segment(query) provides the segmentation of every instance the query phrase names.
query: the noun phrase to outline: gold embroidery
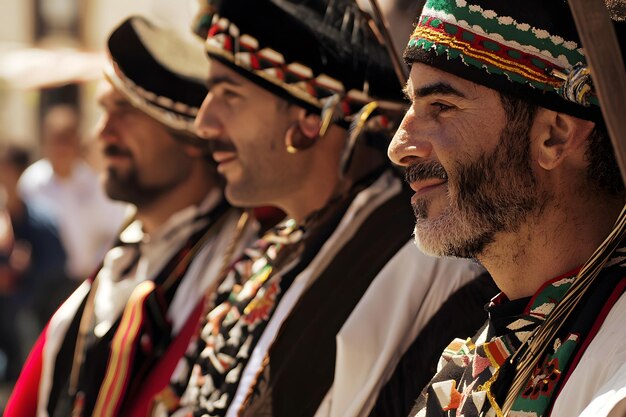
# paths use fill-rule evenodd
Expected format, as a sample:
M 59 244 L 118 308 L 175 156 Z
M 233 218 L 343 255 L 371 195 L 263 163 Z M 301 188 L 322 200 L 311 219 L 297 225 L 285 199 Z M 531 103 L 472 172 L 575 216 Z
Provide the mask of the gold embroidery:
M 472 48 L 470 43 L 459 40 L 451 36 L 429 28 L 423 27 L 417 27 L 413 34 L 412 39 L 421 37 L 429 41 L 444 45 L 461 51 L 465 55 L 491 64 L 506 72 L 512 72 L 534 81 L 549 85 L 554 88 L 558 88 L 562 82 L 550 79 L 547 75 L 542 72 L 536 71 L 528 67 L 513 60 L 507 60 L 495 54 L 484 51 L 479 51 Z

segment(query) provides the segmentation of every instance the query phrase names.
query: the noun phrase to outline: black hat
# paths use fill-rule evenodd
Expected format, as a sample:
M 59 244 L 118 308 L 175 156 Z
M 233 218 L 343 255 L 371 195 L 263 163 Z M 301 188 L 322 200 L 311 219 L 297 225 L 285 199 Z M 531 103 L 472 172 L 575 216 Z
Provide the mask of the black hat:
M 208 72 L 208 63 L 202 44 L 194 37 L 185 38 L 174 31 L 156 27 L 143 17 L 134 16 L 127 19 L 114 30 L 108 40 L 109 65 L 105 68 L 105 75 L 129 100 L 133 105 L 173 129 L 194 132 L 193 123 L 201 105 L 208 92 L 204 82 Z
M 522 96 L 544 107 L 586 119 L 600 120 L 601 116 L 598 100 L 594 92 L 584 51 L 567 1 L 561 0 L 427 0 L 405 51 L 406 63 L 420 62 L 505 93 Z M 625 24 L 616 22 L 614 26 L 624 48 Z
M 336 102 L 340 98 L 338 106 L 344 121 L 367 103 L 376 100 L 382 108 L 398 109 L 402 100 L 401 85 L 395 73 L 387 50 L 372 28 L 372 20 L 351 0 L 201 0 L 204 6 L 196 22 L 196 33 L 206 40 L 205 47 L 210 57 L 228 66 L 264 88 L 311 111 L 320 113 L 329 102 Z

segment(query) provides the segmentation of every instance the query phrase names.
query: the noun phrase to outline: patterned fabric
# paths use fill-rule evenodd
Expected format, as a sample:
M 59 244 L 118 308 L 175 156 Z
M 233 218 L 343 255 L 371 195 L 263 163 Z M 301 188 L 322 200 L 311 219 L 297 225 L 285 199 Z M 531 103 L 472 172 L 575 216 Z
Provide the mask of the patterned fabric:
M 481 416 L 494 417 L 503 415 L 500 407 L 511 383 L 515 361 L 514 355 L 521 345 L 527 341 L 560 301 L 576 278 L 574 273 L 548 282 L 532 299 L 523 299 L 510 302 L 502 295 L 494 299 L 489 308 L 490 319 L 484 329 L 473 339 L 465 341 L 457 339 L 443 352 L 438 373 L 424 391 L 411 415 L 419 417 L 450 416 L 462 415 L 466 417 Z M 587 336 L 591 338 L 603 320 L 602 309 L 616 287 L 616 283 L 624 279 L 623 268 L 626 264 L 625 249 L 616 251 L 614 262 L 610 262 L 602 273 L 603 277 L 578 305 L 576 312 L 566 323 L 564 328 L 552 342 L 551 348 L 539 362 L 525 388 L 518 396 L 509 414 L 512 417 L 538 417 L 547 416 L 560 388 L 573 369 L 584 348 Z
M 445 301 L 432 316 L 419 332 L 418 336 L 404 354 L 388 382 L 381 390 L 374 406 L 368 417 L 406 417 L 414 406 L 415 400 L 437 370 L 437 363 L 439 355 L 453 337 L 461 335 L 471 335 L 484 324 L 487 314 L 485 307 L 500 292 L 488 273 L 484 273 L 445 297 Z M 443 354 L 452 354 L 447 352 Z
M 178 213 L 194 215 L 181 217 L 182 223 L 169 223 L 174 227 L 166 230 L 172 234 L 183 233 L 170 243 L 175 245 L 168 254 L 163 265 L 146 280 L 135 286 L 123 312 L 116 316 L 111 325 L 103 334 L 97 334 L 95 326 L 94 301 L 97 297 L 100 279 L 95 279 L 70 319 L 69 326 L 54 360 L 53 382 L 47 402 L 46 409 L 50 416 L 60 416 L 73 415 L 78 417 L 90 415 L 109 416 L 123 415 L 134 393 L 142 386 L 145 377 L 167 349 L 172 341 L 172 323 L 167 316 L 169 307 L 182 281 L 186 276 L 193 257 L 209 238 L 214 236 L 216 222 L 220 222 L 230 206 L 225 200 L 219 199 L 195 215 L 195 209 Z M 124 279 L 131 280 L 139 273 L 136 267 Z M 75 353 L 77 347 L 82 360 L 77 360 Z M 91 321 L 91 327 L 82 329 L 82 325 Z M 71 374 L 76 371 L 77 380 L 72 381 Z M 70 389 L 71 381 L 77 385 Z M 127 232 L 128 228 L 121 234 L 120 239 Z
M 405 51 L 405 58 L 409 64 L 413 62 L 423 62 L 472 81 L 499 90 L 528 96 L 545 107 L 572 112 L 580 117 L 597 117 L 599 103 L 593 91 L 584 52 L 567 2 L 520 1 L 496 2 L 485 0 L 427 0 Z
M 409 240 L 413 217 L 400 181 L 390 169 L 374 173 L 355 185 L 349 193 L 336 198 L 306 220 L 301 228 L 290 221 L 264 236 L 234 267 L 218 293 L 214 309 L 210 312 L 197 346 L 191 346 L 185 362 L 173 376 L 171 389 L 163 393 L 155 408 L 154 416 L 222 416 L 235 414 L 243 416 L 266 415 L 291 417 L 313 415 L 332 385 L 335 366 L 336 336 L 371 283 L 380 271 Z M 389 225 L 388 218 L 396 218 L 393 226 Z M 381 243 L 382 249 L 377 245 L 371 245 L 372 240 Z
M 256 344 L 272 314 L 274 308 L 291 284 L 291 280 L 284 280 L 281 274 L 272 274 L 278 258 L 295 254 L 303 235 L 303 229 L 293 220 L 287 220 L 270 230 L 250 248 L 245 250 L 242 258 L 235 263 L 215 295 L 214 307 L 207 315 L 194 349 L 196 353 L 186 358 L 188 372 L 183 373 L 179 383 L 173 387 L 185 392 L 168 391 L 166 395 L 175 398 L 161 398 L 175 408 L 180 405 L 195 404 L 196 400 L 213 416 L 224 416 L 240 381 L 240 375 L 250 356 L 252 347 Z M 187 408 L 178 411 L 175 415 L 188 415 Z M 192 415 L 205 415 L 204 411 Z

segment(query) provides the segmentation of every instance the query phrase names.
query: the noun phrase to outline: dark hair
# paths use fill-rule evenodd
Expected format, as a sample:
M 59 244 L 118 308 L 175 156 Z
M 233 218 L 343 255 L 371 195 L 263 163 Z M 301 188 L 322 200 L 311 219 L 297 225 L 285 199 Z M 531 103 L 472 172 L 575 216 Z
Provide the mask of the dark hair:
M 21 173 L 29 166 L 30 162 L 30 156 L 29 152 L 25 149 L 16 145 L 10 144 L 0 147 L 0 162 L 10 165 L 14 167 Z
M 601 190 L 612 196 L 618 196 L 623 194 L 625 190 L 620 170 L 616 160 L 612 144 L 605 124 L 603 123 L 597 123 L 588 138 L 589 142 L 585 155 L 589 163 L 587 174 L 589 180 L 597 184 Z
M 618 196 L 624 193 L 625 189 L 620 170 L 615 158 L 610 138 L 604 122 L 596 122 L 595 126 L 588 138 L 588 143 L 585 155 L 586 159 L 589 163 L 587 170 L 587 179 L 601 191 L 611 196 Z M 503 93 L 500 93 L 500 99 L 505 111 L 508 122 L 518 118 L 520 114 L 529 114 L 534 117 L 538 108 L 537 105 L 527 100 Z

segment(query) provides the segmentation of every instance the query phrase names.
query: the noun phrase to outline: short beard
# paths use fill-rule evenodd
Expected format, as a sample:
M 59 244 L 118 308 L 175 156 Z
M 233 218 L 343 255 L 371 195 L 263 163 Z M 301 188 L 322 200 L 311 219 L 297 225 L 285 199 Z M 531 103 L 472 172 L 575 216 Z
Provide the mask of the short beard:
M 104 182 L 104 188 L 107 195 L 113 200 L 126 202 L 134 205 L 140 209 L 150 207 L 164 195 L 174 188 L 178 186 L 179 181 L 172 181 L 171 183 L 152 186 L 146 186 L 140 182 L 138 173 L 135 169 L 131 169 L 128 173 L 121 175 L 116 171 L 112 169 L 108 169 Z
M 126 156 L 131 160 L 131 164 L 127 172 L 120 172 L 113 168 L 108 168 L 104 177 L 103 185 L 106 194 L 113 200 L 125 202 L 132 204 L 139 208 L 148 207 L 160 198 L 165 193 L 178 186 L 182 178 L 174 179 L 170 182 L 157 185 L 148 186 L 142 183 L 131 153 L 124 149 L 114 144 L 108 144 L 104 150 L 104 154 L 108 156 Z
M 433 219 L 428 218 L 429 201 L 423 199 L 416 201 L 413 207 L 416 216 L 415 239 L 418 246 L 424 253 L 435 256 L 450 256 L 466 258 L 478 258 L 494 240 L 497 232 L 517 232 L 522 225 L 535 212 L 540 213 L 550 196 L 539 191 L 530 164 L 530 129 L 532 121 L 532 115 L 518 115 L 507 123 L 500 136 L 499 142 L 492 153 L 482 155 L 476 160 L 469 163 L 458 162 L 453 168 L 454 175 L 448 181 L 448 198 L 450 203 L 440 215 Z M 409 166 L 408 170 L 417 169 Z

